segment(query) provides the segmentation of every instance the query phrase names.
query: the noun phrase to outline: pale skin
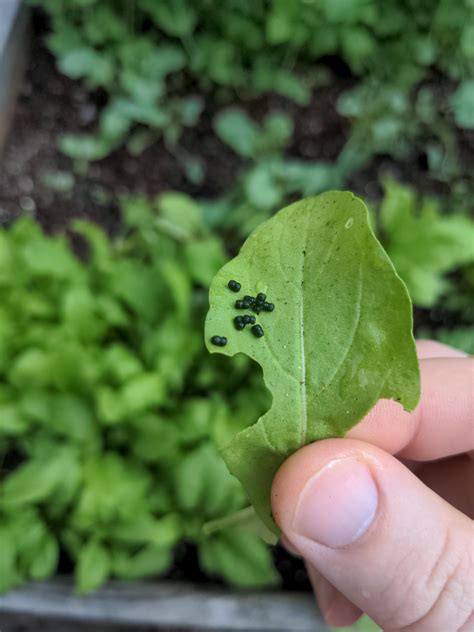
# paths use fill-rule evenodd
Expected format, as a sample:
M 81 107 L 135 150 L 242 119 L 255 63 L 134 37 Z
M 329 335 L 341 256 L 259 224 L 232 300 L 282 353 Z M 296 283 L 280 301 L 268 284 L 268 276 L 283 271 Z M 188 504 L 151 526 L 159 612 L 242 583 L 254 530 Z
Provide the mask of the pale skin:
M 382 400 L 344 439 L 324 440 L 304 447 L 287 460 L 276 475 L 272 491 L 273 515 L 283 533 L 282 544 L 305 560 L 321 611 L 330 626 L 352 625 L 365 611 L 387 632 L 472 632 L 474 628 L 474 532 L 472 519 L 474 511 L 474 358 L 437 342 L 421 341 L 416 344 L 420 360 L 422 393 L 420 402 L 415 412 L 407 413 L 395 402 Z

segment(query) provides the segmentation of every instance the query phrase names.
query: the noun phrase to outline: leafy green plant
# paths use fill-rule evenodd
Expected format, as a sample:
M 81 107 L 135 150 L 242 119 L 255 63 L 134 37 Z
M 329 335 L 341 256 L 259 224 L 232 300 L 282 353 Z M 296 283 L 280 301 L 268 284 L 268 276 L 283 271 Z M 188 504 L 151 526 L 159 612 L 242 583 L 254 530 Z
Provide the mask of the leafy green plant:
M 61 549 L 74 563 L 77 589 L 82 592 L 96 588 L 110 576 L 132 578 L 161 575 L 172 565 L 174 544 L 184 539 L 197 545 L 202 567 L 234 584 L 249 586 L 269 585 L 277 580 L 268 548 L 255 534 L 230 528 L 204 536 L 202 525 L 246 506 L 245 494 L 237 481 L 228 474 L 217 449 L 269 404 L 259 376 L 243 357 L 226 370 L 203 350 L 202 333 L 208 283 L 225 259 L 222 241 L 208 231 L 198 206 L 183 194 L 165 193 L 152 203 L 142 198 L 124 201 L 124 229 L 113 241 L 93 223 L 77 222 L 73 229 L 84 239 L 88 252 L 85 262 L 74 257 L 64 236 L 46 236 L 31 219 L 21 219 L 8 230 L 0 230 L 0 459 L 0 524 L 2 548 L 0 559 L 0 590 L 5 590 L 27 579 L 41 579 L 54 574 Z
M 445 274 L 463 265 L 474 262 L 474 222 L 462 214 L 442 214 L 436 201 L 432 199 L 418 199 L 417 193 L 412 189 L 388 179 L 385 183 L 385 196 L 380 207 L 379 220 L 383 243 L 397 270 L 406 283 L 414 303 L 423 307 L 432 307 L 441 295 L 449 290 L 450 284 Z
M 210 292 L 210 309 L 206 321 L 205 335 L 208 350 L 231 356 L 243 352 L 262 366 L 265 382 L 273 397 L 272 406 L 257 422 L 238 433 L 222 451 L 229 469 L 243 484 L 258 515 L 270 529 L 277 529 L 271 518 L 270 491 L 273 478 L 278 468 L 289 455 L 300 447 L 318 439 L 342 436 L 366 414 L 379 398 L 393 398 L 409 410 L 414 410 L 419 398 L 418 366 L 412 331 L 411 303 L 405 287 L 369 226 L 367 209 L 361 201 L 350 193 L 331 192 L 290 205 L 252 233 L 237 256 L 223 267 L 214 278 Z M 228 286 L 230 278 L 241 283 L 240 293 L 247 296 L 257 295 L 256 303 L 244 298 L 247 308 L 258 315 L 259 324 L 243 330 L 235 320 L 239 306 Z M 216 337 L 225 336 L 227 344 L 222 347 Z M 267 307 L 267 296 L 274 308 Z
M 181 129 L 196 122 L 203 102 L 188 94 L 190 82 L 197 83 L 199 92 L 212 92 L 222 101 L 274 91 L 305 106 L 309 101 L 313 86 L 328 79 L 327 58 L 338 57 L 360 81 L 354 90 L 342 97 L 340 110 L 355 120 L 350 155 L 356 161 L 367 154 L 386 151 L 403 156 L 420 136 L 431 143 L 428 160 L 443 179 L 458 169 L 452 115 L 461 127 L 472 127 L 469 105 L 472 100 L 472 74 L 474 63 L 470 0 L 461 0 L 454 6 L 450 0 L 420 2 L 392 0 L 382 3 L 359 0 L 332 1 L 278 0 L 270 4 L 260 1 L 207 0 L 198 7 L 190 0 L 29 0 L 47 10 L 52 20 L 52 32 L 47 43 L 56 56 L 59 68 L 70 77 L 83 80 L 89 90 L 102 89 L 108 96 L 96 136 L 66 137 L 61 144 L 65 152 L 76 158 L 96 161 L 124 142 L 136 153 L 162 134 L 170 147 L 179 136 Z M 461 85 L 453 96 L 433 92 L 427 81 L 436 69 Z M 422 98 L 411 94 L 423 81 Z M 424 128 L 427 121 L 436 137 L 434 141 Z
M 238 177 L 234 189 L 221 199 L 204 205 L 204 211 L 212 223 L 237 229 L 241 236 L 246 236 L 257 226 L 268 218 L 294 195 L 313 195 L 329 188 L 335 188 L 343 184 L 338 166 L 322 161 L 306 161 L 285 157 L 284 152 L 291 140 L 293 125 L 291 119 L 282 112 L 271 112 L 259 126 L 241 108 L 230 108 L 220 112 L 214 122 L 215 131 L 219 138 L 228 145 L 245 160 L 244 166 Z

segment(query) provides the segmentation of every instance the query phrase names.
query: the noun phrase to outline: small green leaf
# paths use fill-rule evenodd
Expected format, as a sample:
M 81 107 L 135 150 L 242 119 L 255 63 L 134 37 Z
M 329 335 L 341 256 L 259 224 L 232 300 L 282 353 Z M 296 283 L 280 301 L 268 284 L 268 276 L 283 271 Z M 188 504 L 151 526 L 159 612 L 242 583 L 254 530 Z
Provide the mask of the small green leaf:
M 206 239 L 191 241 L 185 245 L 184 253 L 189 272 L 194 281 L 206 286 L 209 285 L 213 277 L 225 261 L 225 256 L 221 241 L 213 236 Z
M 19 578 L 16 565 L 16 559 L 17 553 L 14 534 L 11 529 L 7 525 L 1 524 L 0 529 L 1 555 L 0 553 L 0 594 L 10 589 L 15 586 L 20 578 Z
M 231 147 L 235 152 L 244 157 L 252 157 L 254 152 L 259 133 L 258 127 L 248 116 L 243 110 L 236 108 L 228 109 L 218 114 L 215 120 L 214 125 L 215 130 L 220 139 Z
M 14 436 L 23 434 L 28 429 L 28 424 L 18 404 L 4 404 L 0 403 L 0 436 L 4 435 L 9 436 Z
M 68 448 L 59 449 L 52 455 L 42 458 L 38 457 L 27 462 L 16 469 L 3 481 L 0 493 L 0 504 L 7 506 L 15 506 L 43 501 L 62 485 L 64 468 L 68 467 L 74 453 Z
M 278 574 L 274 568 L 268 546 L 261 540 L 259 536 L 234 529 L 230 529 L 210 536 L 199 544 L 199 557 L 201 565 L 209 574 L 221 576 L 234 585 L 246 588 L 258 588 L 277 584 L 279 580 Z
M 167 547 L 162 547 L 154 545 L 149 545 L 141 549 L 138 553 L 132 554 L 124 552 L 119 552 L 113 555 L 113 572 L 119 577 L 125 579 L 135 579 L 159 575 L 166 571 L 171 565 L 173 560 L 171 550 Z
M 248 197 L 250 203 L 259 209 L 271 209 L 281 202 L 283 195 L 283 191 L 275 177 L 270 166 L 262 162 L 249 172 L 245 180 L 245 192 Z
M 40 547 L 36 555 L 32 561 L 29 568 L 29 574 L 32 579 L 37 580 L 43 580 L 51 576 L 56 570 L 59 557 L 59 550 L 58 543 L 51 534 L 46 533 L 42 539 Z
M 342 436 L 364 416 L 380 398 L 394 398 L 410 411 L 416 406 L 419 396 L 418 365 L 412 331 L 411 304 L 406 289 L 369 227 L 367 207 L 351 193 L 331 192 L 289 206 L 259 228 L 248 238 L 239 255 L 223 267 L 212 282 L 210 293 L 210 309 L 206 322 L 206 343 L 211 352 L 221 352 L 230 356 L 243 352 L 262 365 L 265 383 L 273 395 L 273 406 L 257 423 L 238 433 L 222 453 L 230 470 L 243 484 L 258 514 L 269 527 L 275 529 L 271 516 L 270 491 L 273 478 L 278 468 L 289 455 L 300 447 L 318 439 Z M 256 338 L 248 331 L 235 331 L 232 320 L 236 313 L 227 283 L 230 278 L 241 282 L 243 294 L 265 293 L 275 307 L 272 313 L 263 313 L 257 318 L 264 330 L 263 338 Z M 209 340 L 215 335 L 226 336 L 229 343 L 224 347 L 213 346 Z
M 398 272 L 405 282 L 414 303 L 424 307 L 432 307 L 448 286 L 444 274 L 462 265 L 474 261 L 474 221 L 460 214 L 452 215 L 442 214 L 434 201 L 426 200 L 418 200 L 414 190 L 388 179 L 385 183 L 385 196 L 380 208 L 380 221 L 384 237 L 384 244 Z
M 149 407 L 158 405 L 162 403 L 164 398 L 164 386 L 163 377 L 156 373 L 143 373 L 137 375 L 126 382 L 121 392 L 121 400 L 126 411 L 130 414 L 135 414 Z
M 108 55 L 91 48 L 80 48 L 72 50 L 59 58 L 59 67 L 62 72 L 70 77 L 75 78 L 86 77 L 90 83 L 92 87 L 107 85 L 112 80 L 114 72 L 114 65 Z
M 474 79 L 470 80 L 467 80 L 461 83 L 452 97 L 452 105 L 454 110 L 454 114 L 456 122 L 460 127 L 468 129 L 474 129 Z
M 79 593 L 84 593 L 89 592 L 103 585 L 110 575 L 111 569 L 111 560 L 109 552 L 102 544 L 92 539 L 87 542 L 80 550 L 75 571 L 75 578 L 76 588 Z
M 179 241 L 185 241 L 199 234 L 203 228 L 203 219 L 200 207 L 188 196 L 182 193 L 170 191 L 161 194 L 156 201 L 156 205 L 159 211 L 159 217 L 157 223 L 158 228 L 167 234 Z

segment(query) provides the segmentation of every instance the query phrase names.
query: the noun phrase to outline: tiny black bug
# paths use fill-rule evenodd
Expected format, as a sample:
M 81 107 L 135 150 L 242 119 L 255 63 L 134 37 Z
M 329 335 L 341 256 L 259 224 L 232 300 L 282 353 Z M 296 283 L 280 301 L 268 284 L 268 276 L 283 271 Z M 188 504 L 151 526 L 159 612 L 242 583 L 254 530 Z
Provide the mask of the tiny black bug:
M 251 305 L 255 303 L 256 300 L 255 297 L 249 296 L 250 295 L 245 295 L 243 299 L 243 300 L 247 302 Z
M 232 291 L 235 292 L 239 292 L 241 288 L 241 284 L 234 280 L 229 280 L 228 284 L 228 288 Z
M 274 309 L 274 303 L 264 302 L 263 306 L 263 310 L 268 312 L 272 312 Z
M 252 304 L 252 303 L 244 299 L 242 302 L 243 308 L 246 309 L 250 308 Z
M 259 304 L 254 304 L 252 307 L 252 311 L 257 314 L 260 314 L 261 311 L 263 306 Z
M 211 343 L 217 346 L 222 346 L 222 347 L 227 345 L 227 338 L 225 337 L 217 336 L 213 336 L 211 339 Z
M 266 294 L 262 293 L 258 293 L 256 298 L 256 302 L 259 304 L 263 304 L 266 300 Z
M 251 329 L 254 336 L 258 338 L 262 337 L 264 334 L 264 332 L 261 326 L 257 324 L 251 328 Z
M 246 324 L 255 324 L 256 318 L 255 320 L 255 316 L 249 315 L 245 315 L 241 318 L 243 318 L 243 322 Z
M 234 325 L 237 330 L 241 330 L 245 328 L 245 326 L 247 323 L 245 321 L 245 317 L 239 316 L 238 316 L 234 318 Z
M 235 303 L 235 308 L 240 309 L 245 309 L 248 307 L 244 305 L 244 301 L 240 300 L 236 300 Z

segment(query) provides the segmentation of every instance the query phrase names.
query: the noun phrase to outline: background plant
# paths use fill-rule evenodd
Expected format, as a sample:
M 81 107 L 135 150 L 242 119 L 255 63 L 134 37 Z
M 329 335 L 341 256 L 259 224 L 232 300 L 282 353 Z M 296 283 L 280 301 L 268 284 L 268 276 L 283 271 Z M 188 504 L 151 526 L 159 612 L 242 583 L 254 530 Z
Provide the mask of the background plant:
M 78 591 L 94 589 L 111 576 L 130 578 L 161 574 L 171 566 L 173 546 L 182 539 L 197 543 L 202 569 L 238 585 L 256 586 L 276 581 L 268 550 L 256 535 L 228 529 L 203 538 L 202 524 L 245 506 L 245 496 L 236 480 L 228 474 L 216 448 L 268 403 L 259 378 L 241 357 L 224 373 L 202 348 L 202 321 L 207 299 L 207 283 L 224 260 L 223 243 L 206 229 L 197 206 L 180 194 L 161 195 L 154 207 L 141 198 L 124 203 L 124 233 L 112 242 L 94 223 L 77 223 L 74 229 L 84 237 L 89 251 L 86 262 L 81 262 L 71 252 L 64 237 L 46 237 L 32 220 L 22 219 L 8 231 L 0 231 L 0 286 L 3 299 L 0 309 L 0 451 L 1 457 L 0 510 L 3 550 L 0 577 L 2 591 L 28 578 L 41 579 L 55 573 L 61 549 L 74 563 Z
M 5 545 L 0 576 L 3 590 L 29 578 L 42 579 L 56 572 L 60 551 L 75 565 L 76 585 L 81 592 L 95 588 L 111 576 L 134 578 L 165 573 L 172 563 L 175 544 L 183 540 L 197 544 L 201 567 L 212 576 L 223 576 L 230 583 L 248 586 L 268 585 L 276 581 L 268 549 L 253 532 L 231 529 L 203 531 L 203 526 L 247 505 L 239 483 L 227 473 L 217 449 L 269 407 L 269 399 L 260 379 L 244 357 L 233 358 L 231 372 L 203 349 L 202 330 L 209 281 L 228 255 L 220 234 L 229 232 L 227 214 L 220 218 L 184 194 L 169 192 L 151 202 L 142 197 L 123 201 L 124 227 L 113 240 L 92 222 L 77 222 L 73 228 L 87 254 L 81 261 L 73 254 L 64 236 L 45 236 L 33 220 L 25 218 L 0 233 L 0 456 L 1 461 L 0 498 L 1 536 Z M 465 246 L 474 227 L 464 215 L 442 215 L 432 203 L 418 200 L 412 189 L 388 181 L 379 217 L 385 242 L 410 288 L 415 304 L 434 306 L 442 291 L 453 301 L 472 280 L 471 267 L 459 268 L 458 279 L 441 277 L 473 256 Z M 468 351 L 473 351 L 474 330 L 472 317 L 462 311 L 464 326 L 454 330 L 421 329 L 420 334 L 436 337 Z M 252 138 L 266 156 L 275 156 L 277 144 L 264 142 L 269 127 L 286 128 L 278 117 L 255 129 Z M 414 234 L 430 255 L 419 260 L 412 243 Z M 234 235 L 230 243 L 232 249 L 241 239 Z
M 193 88 L 222 102 L 274 91 L 304 106 L 309 103 L 313 87 L 329 81 L 335 57 L 357 84 L 339 98 L 339 111 L 352 119 L 353 127 L 344 159 L 346 169 L 356 169 L 366 163 L 375 152 L 406 159 L 422 148 L 434 176 L 445 181 L 461 175 L 455 126 L 473 129 L 473 97 L 474 39 L 470 0 L 434 2 L 345 0 L 339 3 L 276 0 L 272 3 L 206 0 L 198 10 L 192 0 L 134 0 L 130 2 L 110 0 L 29 0 L 47 10 L 52 20 L 52 33 L 47 40 L 61 71 L 75 79 L 82 79 L 89 90 L 105 92 L 107 99 L 94 135 L 64 137 L 60 146 L 73 159 L 99 160 L 124 142 L 136 154 L 162 134 L 171 149 L 177 141 L 183 128 L 196 124 L 204 101 L 193 93 Z M 437 89 L 439 73 L 458 84 L 457 89 Z

